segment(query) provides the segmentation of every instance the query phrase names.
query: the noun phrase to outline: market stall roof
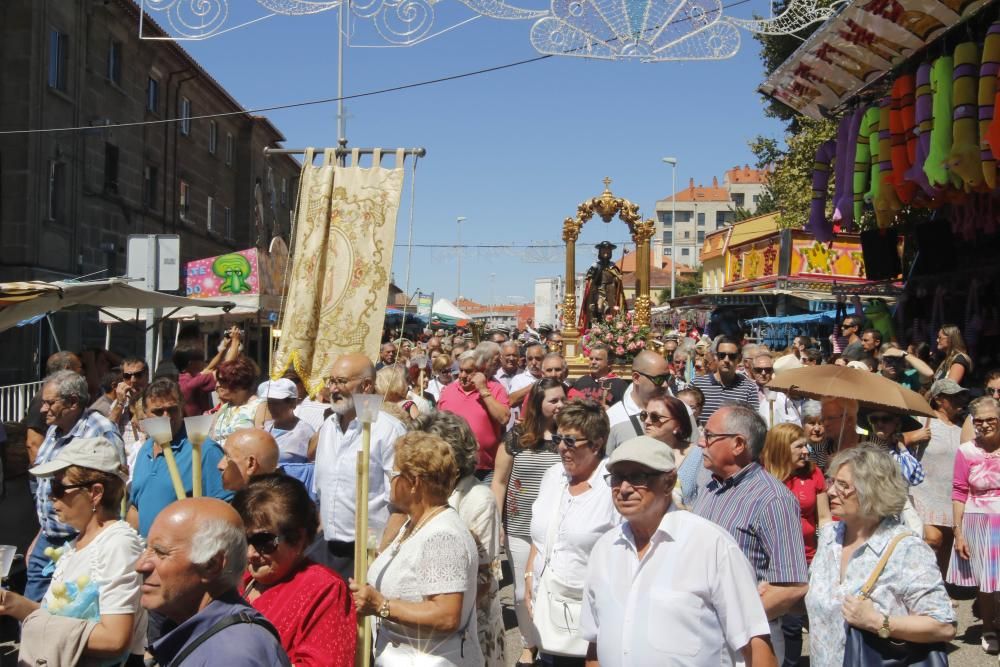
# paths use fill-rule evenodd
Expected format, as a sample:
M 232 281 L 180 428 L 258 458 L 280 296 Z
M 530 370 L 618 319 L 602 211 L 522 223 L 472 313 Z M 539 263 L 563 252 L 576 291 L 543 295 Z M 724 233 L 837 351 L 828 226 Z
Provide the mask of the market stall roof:
M 432 315 L 455 320 L 468 320 L 472 318 L 457 307 L 449 300 L 441 298 L 434 303 L 432 310 Z
M 0 283 L 0 332 L 13 327 L 26 320 L 52 312 L 74 307 L 143 309 L 150 308 L 180 308 L 194 304 L 215 310 L 232 308 L 234 304 L 230 301 L 196 300 L 148 290 L 134 286 L 122 279 L 110 279 L 101 281 L 79 282 L 60 281 L 52 282 L 33 281 L 29 282 Z
M 793 315 L 783 316 L 761 317 L 748 320 L 749 324 L 797 324 L 820 323 L 831 323 L 836 321 L 836 310 L 829 310 L 821 312 Z
M 944 32 L 988 4 L 992 0 L 974 0 L 963 5 L 942 0 L 908 0 L 904 4 L 880 0 L 851 0 L 821 26 L 783 63 L 775 70 L 759 88 L 761 92 L 814 119 L 820 119 L 829 111 L 836 110 L 936 39 Z
M 221 301 L 198 298 L 187 298 L 185 303 L 194 305 L 175 306 L 163 314 L 164 319 L 177 320 L 206 320 L 214 318 L 222 318 L 233 320 L 268 312 L 278 313 L 280 306 L 280 297 L 272 295 L 232 295 L 227 297 L 228 309 L 220 310 L 218 306 L 211 306 Z M 127 322 L 144 321 L 145 317 L 144 307 L 116 308 L 102 308 L 99 316 L 101 324 L 110 324 L 123 321 Z

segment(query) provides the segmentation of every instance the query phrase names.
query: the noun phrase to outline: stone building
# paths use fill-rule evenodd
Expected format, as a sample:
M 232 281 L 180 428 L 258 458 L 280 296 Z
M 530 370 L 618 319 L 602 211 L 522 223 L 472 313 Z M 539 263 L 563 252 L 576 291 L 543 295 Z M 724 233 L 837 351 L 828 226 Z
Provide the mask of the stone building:
M 139 6 L 131 0 L 5 0 L 0 5 L 0 130 L 47 130 L 45 132 L 0 135 L 0 281 L 122 276 L 125 272 L 127 236 L 135 234 L 178 234 L 181 239 L 181 262 L 249 247 L 278 233 L 287 237 L 300 167 L 290 156 L 264 157 L 263 149 L 283 141 L 281 133 L 265 118 L 246 113 L 241 105 L 175 41 L 138 38 Z M 5 332 L 0 358 L 0 383 L 30 380 L 40 361 L 31 357 L 37 347 L 41 358 L 51 351 L 51 337 L 37 325 Z M 66 350 L 103 345 L 103 331 L 94 314 L 59 314 L 52 317 L 56 335 Z M 255 188 L 260 184 L 265 208 L 262 230 L 255 224 Z M 112 345 L 125 352 L 142 336 L 126 334 Z M 147 36 L 167 36 L 147 17 L 143 28 Z M 213 114 L 233 114 L 211 119 L 195 117 Z

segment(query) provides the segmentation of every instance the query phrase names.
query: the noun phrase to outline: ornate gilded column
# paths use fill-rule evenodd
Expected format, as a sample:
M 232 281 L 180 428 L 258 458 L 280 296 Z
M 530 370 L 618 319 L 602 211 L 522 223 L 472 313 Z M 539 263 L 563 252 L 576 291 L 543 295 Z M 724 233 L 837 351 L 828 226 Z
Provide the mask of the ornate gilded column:
M 650 219 L 643 222 L 636 222 L 633 227 L 633 239 L 636 243 L 636 295 L 634 304 L 636 324 L 640 326 L 649 326 L 651 321 L 650 280 L 650 240 L 655 228 L 654 220 Z
M 564 355 L 567 359 L 579 356 L 580 350 L 578 345 L 580 333 L 577 329 L 576 292 L 575 275 L 575 244 L 577 240 L 583 223 L 572 218 L 564 219 L 562 238 L 566 244 L 566 267 L 565 290 L 563 309 L 563 321 L 564 325 L 562 331 Z

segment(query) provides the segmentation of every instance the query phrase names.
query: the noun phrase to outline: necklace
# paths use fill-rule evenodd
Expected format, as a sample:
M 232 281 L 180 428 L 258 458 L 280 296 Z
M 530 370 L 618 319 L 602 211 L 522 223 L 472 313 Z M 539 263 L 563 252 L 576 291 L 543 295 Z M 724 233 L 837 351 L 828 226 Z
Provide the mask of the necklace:
M 392 550 L 394 556 L 397 554 L 403 543 L 411 537 L 417 532 L 432 518 L 448 507 L 446 504 L 435 508 L 426 512 L 411 530 L 408 529 L 398 541 L 393 545 Z

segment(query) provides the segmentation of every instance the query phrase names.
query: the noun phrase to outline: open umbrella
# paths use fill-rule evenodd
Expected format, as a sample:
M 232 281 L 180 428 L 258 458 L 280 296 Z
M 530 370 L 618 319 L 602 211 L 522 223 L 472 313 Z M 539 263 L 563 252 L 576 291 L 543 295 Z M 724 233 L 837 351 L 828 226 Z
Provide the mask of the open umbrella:
M 766 385 L 770 389 L 785 392 L 794 397 L 805 397 L 819 399 L 826 397 L 852 399 L 857 400 L 861 407 L 878 409 L 897 414 L 936 416 L 929 404 L 921 395 L 901 385 L 878 374 L 838 365 L 820 365 L 785 370 Z

